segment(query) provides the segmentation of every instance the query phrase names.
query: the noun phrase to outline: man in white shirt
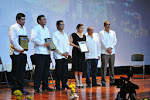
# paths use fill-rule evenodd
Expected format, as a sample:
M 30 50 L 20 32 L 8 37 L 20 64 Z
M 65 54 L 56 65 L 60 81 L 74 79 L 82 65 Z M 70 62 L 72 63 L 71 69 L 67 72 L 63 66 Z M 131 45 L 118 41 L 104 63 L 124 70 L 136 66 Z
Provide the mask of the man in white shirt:
M 48 86 L 48 79 L 50 63 L 51 62 L 49 46 L 50 46 L 48 42 L 45 41 L 45 39 L 47 39 L 51 38 L 51 36 L 47 27 L 45 27 L 46 23 L 46 19 L 44 15 L 40 15 L 37 17 L 37 21 L 38 25 L 35 26 L 31 31 L 31 40 L 34 44 L 34 58 L 36 58 L 35 61 L 35 65 L 34 82 L 34 88 L 35 92 L 41 92 L 39 88 L 40 88 L 41 80 L 42 82 L 42 90 L 50 91 L 54 90 L 50 88 Z
M 56 81 L 56 85 L 55 85 L 57 90 L 61 90 L 60 85 L 60 79 L 62 82 L 62 89 L 65 89 L 65 87 L 68 88 L 68 86 L 66 85 L 68 78 L 68 65 L 67 58 L 69 54 L 69 42 L 67 34 L 63 31 L 64 27 L 64 22 L 62 20 L 58 20 L 60 21 L 57 21 L 56 25 L 58 30 L 54 33 L 53 34 L 52 39 L 56 48 L 55 52 L 52 52 L 55 54 L 53 55 L 56 63 L 55 70 Z
M 114 70 L 115 54 L 115 46 L 117 42 L 116 33 L 114 31 L 110 30 L 110 23 L 109 21 L 105 21 L 104 24 L 105 30 L 100 31 L 99 33 L 101 45 L 101 60 L 102 64 L 101 67 L 101 71 L 102 81 L 101 79 L 102 86 L 106 86 L 106 79 L 105 81 L 107 70 L 107 64 L 109 64 L 109 69 L 110 81 L 110 85 L 114 83 L 115 79 L 114 78 Z
M 10 56 L 12 60 L 12 64 L 11 77 L 11 85 L 12 95 L 14 91 L 19 89 L 22 93 L 30 94 L 29 93 L 29 92 L 24 90 L 23 88 L 24 84 L 25 69 L 27 61 L 27 57 L 26 52 L 24 49 L 24 48 L 21 47 L 19 43 L 19 36 L 27 36 L 26 30 L 24 26 L 25 22 L 25 15 L 22 13 L 18 13 L 16 17 L 16 19 L 17 23 L 13 24 L 10 28 L 9 30 L 10 46 Z M 29 42 L 29 39 L 28 40 Z
M 92 72 L 92 86 L 98 86 L 97 83 L 96 79 L 97 73 L 97 69 L 98 61 L 100 58 L 100 51 L 101 53 L 100 49 L 100 45 L 99 38 L 97 33 L 93 33 L 94 31 L 93 27 L 88 27 L 87 30 L 88 34 L 86 34 L 86 41 L 87 47 L 89 51 L 90 52 L 85 53 L 87 68 L 87 74 L 86 81 L 87 87 L 90 87 L 91 86 L 90 73 L 90 68 Z

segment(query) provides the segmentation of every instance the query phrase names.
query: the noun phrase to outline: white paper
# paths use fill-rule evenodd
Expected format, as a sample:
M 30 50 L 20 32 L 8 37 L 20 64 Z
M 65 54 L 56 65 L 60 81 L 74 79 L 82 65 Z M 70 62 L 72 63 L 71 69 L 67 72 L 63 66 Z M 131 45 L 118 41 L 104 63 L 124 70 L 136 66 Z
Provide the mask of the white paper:
M 86 42 L 84 41 L 79 41 L 79 43 L 78 41 L 81 52 L 88 52 L 87 45 L 86 47 Z

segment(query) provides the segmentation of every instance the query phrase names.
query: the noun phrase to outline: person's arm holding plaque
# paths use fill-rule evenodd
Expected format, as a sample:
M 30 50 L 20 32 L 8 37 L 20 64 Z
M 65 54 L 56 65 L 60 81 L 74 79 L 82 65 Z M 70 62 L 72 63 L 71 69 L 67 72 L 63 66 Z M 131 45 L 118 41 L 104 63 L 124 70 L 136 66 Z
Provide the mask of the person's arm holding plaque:
M 16 51 L 22 53 L 24 52 L 24 49 L 19 45 L 18 38 L 19 38 L 17 34 L 17 30 L 13 27 L 10 27 L 9 33 L 10 37 L 10 41 L 12 45 L 11 46 L 12 50 L 13 48 L 15 52 Z
M 70 38 L 69 43 L 70 41 L 70 45 L 74 47 L 79 49 L 80 50 L 82 51 L 80 52 L 88 52 L 87 45 L 86 47 L 86 42 L 84 41 L 78 41 L 79 46 L 74 44 L 73 42 L 73 38 L 71 34 Z
M 50 46 L 49 42 L 43 41 L 41 41 L 38 37 L 37 32 L 38 34 L 38 29 L 35 29 L 38 27 L 34 27 L 31 31 L 31 40 L 34 44 L 38 46 L 42 46 L 49 47 Z
M 73 38 L 71 34 L 70 38 L 69 43 L 70 41 L 70 45 L 74 47 L 79 49 L 80 51 L 80 47 L 79 46 L 74 44 L 73 42 Z

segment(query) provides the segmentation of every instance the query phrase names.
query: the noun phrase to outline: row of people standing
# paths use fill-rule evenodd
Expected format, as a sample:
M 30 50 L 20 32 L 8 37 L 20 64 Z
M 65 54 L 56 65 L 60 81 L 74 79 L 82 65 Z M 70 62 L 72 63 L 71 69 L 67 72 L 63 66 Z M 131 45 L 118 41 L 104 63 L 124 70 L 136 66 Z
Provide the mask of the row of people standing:
M 84 25 L 82 24 L 78 24 L 76 28 L 77 30 L 77 32 L 76 33 L 72 33 L 70 37 L 70 45 L 73 46 L 72 55 L 72 69 L 74 72 L 75 77 L 76 81 L 76 86 L 78 86 L 83 87 L 82 80 L 82 75 L 84 71 L 85 73 L 85 69 L 87 74 L 86 81 L 87 86 L 90 86 L 91 83 L 90 78 L 90 68 L 92 72 L 92 86 L 97 86 L 96 78 L 97 68 L 98 61 L 100 58 L 100 52 L 101 54 L 100 45 L 99 38 L 98 34 L 94 33 L 93 35 L 94 31 L 93 27 L 88 27 L 87 30 L 88 33 L 85 35 L 82 33 L 84 29 Z M 87 47 L 89 51 L 87 53 L 81 52 L 78 42 L 79 41 L 86 41 Z M 86 68 L 84 67 L 87 66 Z
M 63 33 L 64 25 L 63 21 L 57 21 L 56 25 L 58 30 L 51 36 L 47 27 L 45 27 L 46 23 L 46 19 L 44 15 L 39 15 L 37 18 L 37 22 L 38 24 L 34 27 L 32 28 L 31 33 L 31 40 L 34 44 L 34 60 L 35 65 L 34 82 L 34 88 L 35 92 L 41 92 L 40 88 L 41 82 L 42 80 L 42 90 L 48 91 L 52 91 L 54 89 L 49 88 L 48 83 L 48 78 L 50 63 L 51 59 L 50 56 L 50 52 L 49 48 L 50 44 L 47 42 L 45 42 L 45 39 L 52 38 L 56 48 L 57 48 L 54 53 L 54 56 L 53 54 L 56 64 L 55 68 L 56 76 L 56 88 L 57 90 L 61 90 L 60 85 L 60 79 L 62 82 L 62 88 L 68 88 L 68 86 L 66 84 L 68 79 L 67 77 L 68 67 L 67 58 L 69 54 L 69 40 L 66 33 L 64 31 Z M 29 92 L 23 89 L 24 85 L 25 67 L 26 67 L 27 59 L 26 51 L 20 46 L 19 41 L 19 36 L 23 36 L 21 35 L 27 36 L 26 30 L 24 26 L 25 22 L 25 15 L 22 13 L 18 13 L 16 16 L 16 20 L 17 22 L 11 26 L 9 30 L 10 46 L 10 56 L 12 60 L 11 83 L 11 85 L 12 95 L 14 91 L 18 89 L 23 93 L 24 93 L 28 94 Z M 29 38 L 28 41 L 29 43 Z
M 86 70 L 86 81 L 87 87 L 89 87 L 91 86 L 90 73 L 91 70 L 92 74 L 92 86 L 99 86 L 99 84 L 97 84 L 96 75 L 97 77 L 97 70 L 98 60 L 100 60 L 100 55 L 101 57 L 101 75 L 102 79 L 101 80 L 102 86 L 106 86 L 106 78 L 107 68 L 107 64 L 109 64 L 110 86 L 111 85 L 113 85 L 115 81 L 114 74 L 114 70 L 115 54 L 115 50 L 114 48 L 117 42 L 117 40 L 116 35 L 114 31 L 110 30 L 110 23 L 109 21 L 105 21 L 104 24 L 105 29 L 99 32 L 101 33 L 98 34 L 94 33 L 94 31 L 93 27 L 88 27 L 87 30 L 87 34 L 83 35 L 85 34 L 82 33 L 84 28 L 83 24 L 78 24 L 76 28 L 77 30 L 77 32 L 76 33 L 72 33 L 70 37 L 70 45 L 73 46 L 72 55 L 72 69 L 74 72 L 75 77 L 76 81 L 76 85 L 81 87 L 83 86 L 82 81 L 82 75 L 84 70 Z M 87 47 L 89 51 L 85 53 L 81 52 L 78 42 L 79 41 L 86 41 Z M 86 65 L 86 69 L 85 67 Z
M 114 63 L 114 52 L 115 54 L 114 48 L 116 44 L 117 39 L 114 31 L 109 30 L 110 26 L 110 24 L 107 20 L 104 24 L 105 30 L 101 31 L 100 34 L 101 35 L 93 34 L 94 30 L 93 27 L 88 27 L 87 31 L 88 33 L 86 37 L 83 33 L 82 34 L 84 28 L 83 24 L 78 24 L 76 28 L 78 32 L 71 34 L 69 41 L 67 34 L 63 31 L 64 27 L 64 22 L 61 20 L 57 21 L 56 25 L 57 27 L 57 31 L 51 36 L 47 27 L 45 27 L 46 23 L 46 19 L 44 15 L 40 15 L 37 17 L 37 21 L 38 25 L 35 26 L 31 31 L 31 40 L 34 44 L 34 52 L 36 60 L 35 59 L 36 68 L 35 66 L 34 84 L 34 88 L 35 92 L 41 92 L 40 89 L 40 85 L 42 80 L 42 90 L 50 91 L 54 90 L 48 87 L 48 76 L 50 63 L 51 59 L 50 56 L 49 43 L 44 41 L 47 38 L 52 38 L 54 44 L 56 48 L 53 55 L 56 63 L 55 69 L 56 81 L 56 85 L 55 85 L 57 90 L 61 90 L 60 85 L 60 81 L 62 81 L 62 88 L 68 88 L 67 84 L 68 76 L 68 67 L 67 58 L 69 54 L 69 43 L 72 47 L 73 45 L 72 56 L 72 70 L 74 71 L 76 80 L 76 85 L 79 86 L 83 86 L 82 81 L 82 75 L 86 65 L 87 63 L 87 84 L 89 87 L 91 82 L 90 79 L 90 66 L 92 70 L 92 84 L 93 86 L 97 86 L 96 77 L 98 60 L 100 59 L 100 54 L 102 53 L 101 60 L 102 58 L 102 67 L 101 71 L 102 75 L 102 85 L 104 86 L 106 82 L 105 80 L 106 76 L 106 73 L 107 63 L 110 63 L 110 71 L 111 69 L 110 76 L 111 82 L 115 81 L 114 80 L 114 73 L 113 69 Z M 12 69 L 11 74 L 12 72 L 11 87 L 12 93 L 17 89 L 21 90 L 24 94 L 24 92 L 29 93 L 29 92 L 24 90 L 23 87 L 24 83 L 23 82 L 25 70 L 25 66 L 27 61 L 27 58 L 26 51 L 20 46 L 18 41 L 19 35 L 27 35 L 26 30 L 24 26 L 25 22 L 25 15 L 22 13 L 18 13 L 16 17 L 16 19 L 17 23 L 11 26 L 9 31 L 10 43 L 10 54 L 12 61 Z M 86 41 L 89 52 L 85 54 L 80 51 L 80 48 L 78 44 L 78 41 Z M 100 47 L 99 37 L 100 35 L 101 44 L 102 46 Z M 100 48 L 102 47 L 102 52 L 101 52 Z M 107 43 L 110 42 L 112 43 Z

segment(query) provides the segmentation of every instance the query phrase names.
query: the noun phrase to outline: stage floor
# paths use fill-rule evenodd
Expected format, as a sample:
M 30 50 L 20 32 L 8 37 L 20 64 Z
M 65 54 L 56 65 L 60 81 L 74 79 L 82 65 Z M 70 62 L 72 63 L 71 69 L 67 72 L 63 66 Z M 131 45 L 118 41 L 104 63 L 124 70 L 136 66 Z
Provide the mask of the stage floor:
M 117 96 L 117 94 L 120 89 L 115 86 L 110 86 L 109 83 L 109 76 L 107 76 L 106 78 L 107 84 L 106 82 L 106 87 L 96 86 L 98 87 L 89 87 L 87 88 L 85 87 L 81 89 L 79 89 L 79 100 L 115 100 L 115 99 Z M 36 93 L 34 95 L 34 91 L 33 87 L 25 86 L 25 89 L 31 92 L 30 93 L 28 96 L 30 96 L 34 99 L 32 100 L 67 100 L 67 96 L 66 95 L 65 90 L 57 91 L 48 92 Z M 132 83 L 137 84 L 139 87 L 139 89 L 135 91 L 137 91 L 137 100 L 139 100 L 145 98 L 150 98 L 150 75 L 148 75 L 147 74 L 146 79 L 133 79 L 132 77 L 131 82 L 134 82 Z M 0 85 L 0 100 L 17 100 L 16 97 L 17 96 L 11 95 L 11 91 L 9 87 L 8 89 L 6 85 Z M 124 77 L 127 75 L 115 75 L 115 78 L 120 78 L 120 76 Z M 100 84 L 101 77 L 97 77 L 98 81 L 97 79 L 98 84 Z M 73 83 L 72 81 L 71 84 L 75 84 L 74 79 L 72 79 Z M 83 78 L 84 85 L 86 85 L 85 82 L 85 78 Z M 51 83 L 50 85 L 49 85 L 51 89 L 53 87 Z M 134 75 L 134 77 L 138 77 L 140 76 Z M 70 82 L 67 83 L 70 84 Z

